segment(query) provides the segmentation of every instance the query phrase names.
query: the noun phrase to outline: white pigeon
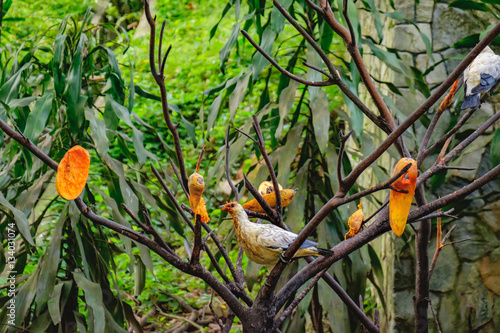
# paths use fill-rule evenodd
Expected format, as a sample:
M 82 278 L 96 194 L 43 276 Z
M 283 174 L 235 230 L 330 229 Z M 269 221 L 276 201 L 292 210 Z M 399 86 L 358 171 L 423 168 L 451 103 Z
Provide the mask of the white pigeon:
M 464 72 L 465 92 L 465 99 L 460 109 L 473 108 L 478 108 L 480 103 L 480 97 L 481 93 L 487 92 L 497 83 L 500 78 L 500 56 L 495 54 L 488 45 L 475 59 L 467 68 Z

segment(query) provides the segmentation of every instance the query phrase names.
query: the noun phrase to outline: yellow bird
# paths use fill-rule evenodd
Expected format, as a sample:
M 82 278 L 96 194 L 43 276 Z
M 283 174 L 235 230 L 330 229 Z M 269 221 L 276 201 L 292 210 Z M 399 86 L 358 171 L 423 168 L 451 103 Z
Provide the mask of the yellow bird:
M 282 202 L 282 207 L 286 207 L 291 203 L 293 199 L 295 194 L 295 190 L 289 189 L 281 190 L 280 191 Z M 261 206 L 255 198 L 243 204 L 243 208 L 254 212 L 261 213 L 265 213 L 265 210 Z M 275 209 L 277 205 L 276 199 L 276 195 L 273 190 L 271 192 L 262 196 L 266 202 L 270 205 L 271 208 Z
M 224 211 L 228 212 L 232 217 L 235 228 L 237 240 L 250 260 L 259 264 L 266 265 L 270 271 L 278 261 L 281 254 L 288 249 L 290 245 L 298 236 L 294 233 L 290 232 L 271 224 L 259 224 L 251 222 L 243 208 L 238 202 L 231 202 L 219 207 Z M 318 248 L 316 247 L 317 243 L 312 241 L 306 240 L 295 254 L 293 258 L 309 256 L 330 256 L 334 253 L 329 250 Z
M 392 229 L 397 236 L 401 236 L 404 231 L 411 205 L 414 196 L 418 174 L 417 163 L 416 161 L 410 158 L 402 158 L 396 165 L 394 169 L 393 176 L 402 170 L 406 165 L 411 164 L 410 169 L 394 182 L 391 186 L 389 204 L 389 210 L 390 224 Z

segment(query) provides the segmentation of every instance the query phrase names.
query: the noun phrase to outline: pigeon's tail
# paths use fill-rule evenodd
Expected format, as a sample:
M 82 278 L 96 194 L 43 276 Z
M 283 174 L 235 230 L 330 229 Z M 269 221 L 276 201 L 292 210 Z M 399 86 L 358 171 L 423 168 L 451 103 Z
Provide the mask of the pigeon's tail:
M 479 93 L 477 94 L 472 94 L 468 96 L 466 96 L 463 103 L 461 107 L 462 111 L 464 109 L 471 108 L 475 109 L 479 107 L 480 101 L 480 95 Z
M 332 256 L 335 253 L 332 251 L 327 249 L 317 248 L 316 247 L 317 253 L 317 254 L 321 256 L 328 257 Z

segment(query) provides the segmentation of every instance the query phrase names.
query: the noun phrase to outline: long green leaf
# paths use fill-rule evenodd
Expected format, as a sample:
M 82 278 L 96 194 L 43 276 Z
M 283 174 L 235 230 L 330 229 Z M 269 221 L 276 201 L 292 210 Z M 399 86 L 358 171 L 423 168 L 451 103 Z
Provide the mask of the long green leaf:
M 14 216 L 18 230 L 26 241 L 33 246 L 35 246 L 33 239 L 31 235 L 29 222 L 23 212 L 17 209 L 7 201 L 2 192 L 0 192 L 0 204 L 9 209 Z
M 52 109 L 52 104 L 54 93 L 52 90 L 47 90 L 43 96 L 37 101 L 34 107 L 27 120 L 25 129 L 23 134 L 28 138 L 36 145 L 38 142 L 38 138 L 41 133 L 45 127 L 49 116 Z
M 102 295 L 102 291 L 100 285 L 89 280 L 85 276 L 81 271 L 76 271 L 72 273 L 78 286 L 83 290 L 85 297 L 85 302 L 92 310 L 93 323 L 94 333 L 105 333 L 105 307 L 103 301 Z M 89 318 L 90 321 L 90 315 Z
M 60 213 L 59 218 L 54 227 L 50 245 L 48 249 L 44 254 L 38 266 L 40 270 L 39 279 L 37 286 L 37 292 L 36 299 L 37 307 L 37 316 L 45 309 L 45 305 L 51 297 L 56 281 L 57 272 L 59 264 L 61 249 L 61 242 L 63 229 L 66 219 L 66 214 L 68 207 L 68 201 Z
M 84 118 L 84 105 L 87 99 L 87 97 L 83 95 L 81 90 L 82 78 L 82 73 L 83 51 L 87 38 L 85 34 L 82 34 L 79 41 L 74 55 L 72 64 L 66 79 L 66 89 L 65 96 L 67 104 L 67 114 L 71 133 L 75 136 L 81 135 L 81 128 Z

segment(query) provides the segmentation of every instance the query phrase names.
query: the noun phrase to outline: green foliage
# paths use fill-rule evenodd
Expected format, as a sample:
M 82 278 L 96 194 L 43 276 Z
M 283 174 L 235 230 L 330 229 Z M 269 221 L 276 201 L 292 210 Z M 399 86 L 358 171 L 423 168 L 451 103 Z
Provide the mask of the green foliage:
M 349 157 L 342 160 L 343 175 L 349 173 L 354 163 L 374 149 L 378 141 L 367 129 L 362 112 L 334 86 L 322 88 L 301 86 L 277 70 L 240 35 L 243 28 L 288 71 L 314 81 L 322 81 L 322 74 L 302 66 L 303 61 L 321 68 L 324 63 L 279 12 L 262 1 L 199 2 L 188 10 L 183 2 L 171 0 L 161 4 L 157 16 L 167 19 L 164 45 L 171 41 L 173 49 L 166 66 L 166 82 L 173 122 L 178 124 L 188 171 L 193 170 L 202 145 L 207 151 L 201 167 L 207 182 L 206 199 L 214 226 L 235 261 L 237 254 L 231 222 L 221 220 L 218 211 L 210 212 L 229 196 L 219 187 L 223 174 L 223 142 L 225 129 L 229 123 L 252 135 L 251 116 L 256 114 L 260 120 L 269 154 L 280 182 L 285 188 L 298 188 L 295 199 L 287 209 L 284 221 L 296 233 L 338 190 L 337 173 L 340 131 L 354 130 Z M 128 36 L 127 25 L 140 17 L 139 1 L 125 1 L 130 7 L 122 12 L 115 6 L 106 9 L 102 25 L 91 23 L 93 14 L 86 3 L 40 2 L 38 9 L 18 6 L 13 17 L 5 14 L 13 2 L 5 1 L 0 68 L 0 117 L 14 126 L 57 162 L 72 145 L 79 144 L 91 151 L 91 174 L 83 198 L 96 212 L 126 226 L 131 225 L 120 204 L 124 204 L 142 221 L 146 220 L 139 204 L 146 204 L 156 227 L 177 252 L 183 252 L 192 242 L 192 233 L 181 220 L 174 206 L 152 179 L 146 164 L 154 161 L 165 167 L 170 157 L 176 162 L 170 133 L 165 129 L 156 86 L 149 71 L 148 37 Z M 121 332 L 131 320 L 127 297 L 137 296 L 137 309 L 145 313 L 160 303 L 171 313 L 182 310 L 167 294 L 200 297 L 190 305 L 207 304 L 210 299 L 196 279 L 188 279 L 132 240 L 90 223 L 79 212 L 73 202 L 66 202 L 56 195 L 53 171 L 15 142 L 1 135 L 0 144 L 0 232 L 15 223 L 18 232 L 15 270 L 19 273 L 16 325 L 35 331 L 54 332 L 75 324 L 82 331 Z M 431 94 L 424 78 L 434 67 L 422 72 L 403 63 L 397 51 L 384 47 L 381 18 L 385 15 L 398 20 L 407 20 L 401 13 L 378 12 L 373 1 L 364 1 L 348 8 L 361 52 L 370 52 L 393 70 L 405 76 L 411 90 Z M 337 67 L 342 78 L 357 96 L 360 92 L 360 77 L 338 38 L 327 24 L 302 2 L 288 0 L 280 2 L 315 39 Z M 330 272 L 354 300 L 364 295 L 367 310 L 374 308 L 374 296 L 365 290 L 367 277 L 375 284 L 383 279 L 380 261 L 372 247 L 368 245 L 332 267 Z M 259 161 L 260 157 L 247 138 L 232 130 L 230 163 L 233 178 L 240 182 L 242 171 L 257 185 L 268 178 L 267 168 Z M 347 219 L 356 209 L 354 204 L 333 212 L 318 229 L 316 237 L 322 247 L 330 247 L 342 241 L 347 228 Z M 320 292 L 317 300 L 327 312 L 331 327 L 341 331 L 357 330 L 358 324 L 337 296 L 331 297 L 331 292 Z M 300 305 L 296 316 L 284 325 L 289 333 L 305 325 L 306 313 L 313 299 L 308 295 Z M 362 10 L 374 15 L 376 37 L 361 36 L 358 14 Z M 260 268 L 244 259 L 248 287 L 262 283 Z M 161 170 L 180 202 L 187 201 L 172 175 L 170 167 Z M 377 179 L 387 179 L 390 167 L 379 162 L 371 168 Z M 487 1 L 475 2 L 474 10 L 497 10 Z M 464 38 L 455 47 L 463 47 L 476 42 L 480 35 Z M 342 1 L 333 1 L 338 20 L 345 24 L 341 11 Z M 0 298 L 2 323 L 5 319 L 8 298 Z M 70 12 L 62 21 L 39 19 L 43 11 L 58 19 Z M 401 93 L 392 82 L 379 82 L 395 94 Z M 5 272 L 10 268 L 1 254 L 0 269 Z M 421 34 L 431 58 L 429 38 Z M 2 240 L 0 251 L 7 252 L 7 239 Z M 31 26 L 25 22 L 27 17 L 38 19 Z M 454 1 L 450 6 L 463 7 L 463 1 Z M 435 185 L 445 181 L 442 176 L 433 180 Z M 499 142 L 497 135 L 493 138 L 492 150 Z M 211 269 L 209 261 L 203 256 L 203 265 Z M 459 115 L 452 113 L 450 127 Z M 400 114 L 393 105 L 388 103 L 394 113 Z M 494 163 L 498 163 L 498 156 L 491 154 Z M 368 199 L 378 205 L 377 197 Z M 216 11 L 221 15 L 205 15 Z M 428 118 L 421 121 L 428 127 Z M 209 247 L 218 255 L 212 243 Z

